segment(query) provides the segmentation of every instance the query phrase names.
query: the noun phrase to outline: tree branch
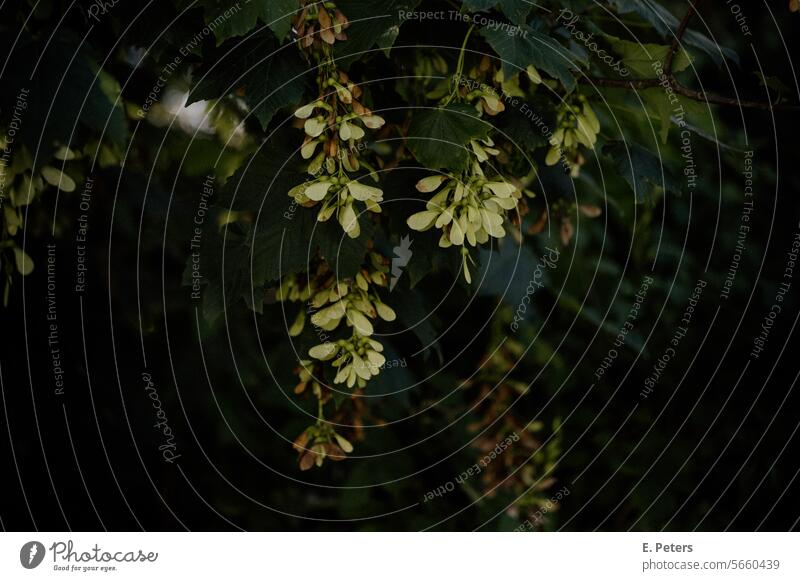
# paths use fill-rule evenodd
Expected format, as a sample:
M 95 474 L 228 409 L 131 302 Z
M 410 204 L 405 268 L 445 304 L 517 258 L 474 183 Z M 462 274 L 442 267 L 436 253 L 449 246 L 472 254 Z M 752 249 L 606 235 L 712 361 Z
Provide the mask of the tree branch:
M 625 80 L 621 79 L 585 77 L 579 79 L 581 83 L 634 90 L 647 89 L 662 86 L 665 79 L 671 89 L 676 93 L 693 100 L 713 104 L 761 110 L 790 111 L 800 111 L 800 105 L 794 105 L 737 99 L 716 94 L 694 90 L 681 84 L 674 76 L 673 67 L 675 57 L 681 46 L 681 42 L 688 28 L 689 23 L 696 12 L 702 0 L 689 0 L 689 8 L 676 29 L 675 37 L 665 58 L 663 65 L 664 78 Z
M 693 100 L 718 105 L 739 107 L 749 109 L 783 111 L 800 111 L 800 105 L 795 105 L 745 100 L 723 96 L 713 93 L 697 91 L 684 86 L 671 76 L 665 79 L 674 92 Z M 640 90 L 653 88 L 661 86 L 663 81 L 659 79 L 635 79 L 627 80 L 610 78 L 584 77 L 578 80 L 583 84 L 588 84 L 596 86 L 618 88 L 632 90 Z

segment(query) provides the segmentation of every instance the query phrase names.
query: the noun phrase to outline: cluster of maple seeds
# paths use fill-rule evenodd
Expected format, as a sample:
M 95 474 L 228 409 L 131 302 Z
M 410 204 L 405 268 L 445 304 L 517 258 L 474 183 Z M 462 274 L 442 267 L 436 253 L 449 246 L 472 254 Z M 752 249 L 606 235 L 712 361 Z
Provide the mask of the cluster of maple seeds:
M 371 338 L 374 329 L 370 319 L 380 318 L 385 321 L 393 321 L 396 317 L 394 310 L 382 301 L 376 289 L 387 287 L 385 258 L 375 253 L 371 253 L 371 265 L 360 270 L 352 281 L 339 281 L 315 293 L 311 298 L 311 305 L 318 310 L 311 316 L 312 324 L 326 331 L 333 331 L 344 321 L 352 330 L 352 335 L 348 338 L 335 341 L 326 341 L 312 348 L 308 354 L 319 361 L 331 361 L 331 366 L 337 370 L 333 384 L 346 384 L 348 388 L 364 388 L 371 378 L 378 375 L 385 360 L 382 344 Z
M 316 275 L 311 278 L 296 274 L 285 276 L 275 298 L 280 301 L 306 301 L 312 313 L 310 319 L 317 331 L 333 332 L 343 323 L 352 330 L 351 336 L 334 341 L 326 339 L 309 350 L 309 355 L 314 361 L 329 362 L 336 372 L 333 384 L 346 384 L 348 388 L 365 388 L 368 380 L 379 374 L 380 368 L 385 362 L 382 344 L 371 338 L 374 332 L 372 320 L 379 318 L 385 321 L 396 320 L 396 312 L 381 300 L 378 290 L 388 285 L 387 275 L 388 267 L 386 258 L 372 251 L 369 256 L 369 263 L 361 268 L 352 279 L 338 280 L 324 262 L 320 263 Z M 301 309 L 289 330 L 290 336 L 297 336 L 302 332 L 306 321 L 306 309 Z M 302 365 L 311 366 L 311 360 L 303 360 Z
M 312 47 L 316 43 L 324 43 L 331 46 L 337 41 L 343 41 L 348 38 L 344 31 L 350 26 L 347 18 L 336 6 L 334 2 L 321 2 L 313 0 L 302 0 L 302 9 L 294 21 L 294 27 L 298 36 L 300 45 L 304 48 Z
M 490 497 L 504 490 L 518 498 L 517 502 L 508 509 L 510 514 L 520 511 L 535 511 L 542 500 L 542 493 L 553 486 L 555 480 L 543 477 L 549 470 L 558 450 L 558 443 L 554 440 L 547 446 L 543 446 L 538 436 L 545 426 L 539 421 L 527 423 L 518 419 L 513 411 L 519 400 L 531 387 L 526 383 L 513 378 L 513 372 L 525 355 L 525 348 L 521 343 L 510 338 L 498 349 L 482 360 L 479 374 L 463 382 L 463 387 L 475 393 L 471 407 L 477 414 L 476 420 L 467 426 L 468 431 L 477 434 L 471 446 L 487 460 L 500 442 L 511 443 L 490 462 L 482 461 L 481 481 L 484 494 Z
M 375 171 L 360 158 L 358 142 L 365 137 L 367 129 L 380 129 L 386 121 L 362 104 L 362 90 L 335 66 L 329 46 L 346 38 L 347 18 L 330 2 L 305 6 L 296 24 L 301 47 L 310 48 L 320 62 L 319 97 L 295 111 L 305 133 L 300 156 L 310 161 L 307 170 L 313 178 L 292 189 L 288 194 L 304 207 L 320 206 L 316 219 L 323 222 L 335 215 L 343 229 L 350 237 L 359 237 L 357 202 L 363 203 L 367 211 L 379 213 L 383 195 L 382 189 L 361 183 L 364 176 L 351 176 L 365 166 L 377 183 Z M 481 165 L 500 153 L 491 138 L 470 140 L 471 160 L 467 172 L 426 177 L 417 184 L 417 190 L 423 193 L 438 192 L 426 203 L 426 209 L 408 218 L 409 228 L 422 231 L 435 227 L 442 230 L 439 246 L 460 246 L 464 278 L 471 283 L 469 246 L 484 244 L 491 238 L 504 238 L 507 212 L 517 209 L 523 191 L 493 170 L 489 179 Z M 329 365 L 337 370 L 334 383 L 362 390 L 385 362 L 382 345 L 370 337 L 374 332 L 370 318 L 395 319 L 394 311 L 369 290 L 372 285 L 386 286 L 385 274 L 378 270 L 361 272 L 352 280 L 326 283 L 325 288 L 311 290 L 310 284 L 303 293 L 317 311 L 311 317 L 313 325 L 324 330 L 335 330 L 343 320 L 352 330 L 352 337 L 322 343 L 309 350 L 310 360 L 301 361 L 303 373 Z M 578 144 L 593 147 L 600 126 L 585 98 L 577 108 L 566 106 L 559 116 L 560 125 L 550 141 L 553 149 L 575 158 Z M 325 458 L 342 459 L 352 446 L 343 444 L 327 425 L 319 422 L 302 433 L 296 444 L 303 470 Z M 473 104 L 479 115 L 495 116 L 504 111 L 505 105 L 495 90 L 482 86 L 450 94 Z M 297 335 L 302 329 L 306 317 L 302 312 L 289 332 Z M 526 72 L 532 83 L 539 84 L 543 79 L 531 65 Z M 324 400 L 323 387 L 313 380 L 313 388 L 320 402 Z M 496 71 L 497 81 L 504 85 L 501 71 Z M 552 150 L 546 163 L 553 164 Z
M 600 124 L 598 119 L 587 99 L 584 95 L 578 94 L 570 101 L 564 101 L 557 115 L 558 127 L 548 140 L 551 146 L 545 158 L 545 163 L 549 166 L 555 165 L 562 157 L 569 167 L 571 176 L 576 178 L 585 160 L 577 146 L 582 145 L 589 149 L 593 149 L 600 131 Z
M 501 238 L 506 234 L 504 227 L 506 212 L 517 208 L 522 193 L 516 186 L 500 177 L 488 180 L 480 164 L 499 153 L 491 139 L 487 138 L 479 142 L 473 139 L 469 145 L 475 158 L 466 176 L 451 173 L 425 177 L 417 183 L 416 188 L 421 193 L 437 192 L 426 204 L 426 210 L 414 214 L 406 220 L 412 230 L 425 231 L 434 227 L 443 230 L 438 245 L 444 249 L 455 245 L 461 248 L 463 276 L 471 284 L 469 265 L 472 261 L 467 247 L 486 243 L 490 237 Z
M 360 102 L 362 91 L 360 87 L 351 81 L 344 71 L 337 70 L 323 76 L 319 81 L 320 95 L 316 100 L 301 107 L 294 113 L 297 118 L 305 120 L 304 127 L 306 137 L 300 152 L 304 159 L 311 159 L 319 145 L 323 145 L 322 152 L 326 158 L 340 158 L 351 166 L 348 171 L 358 170 L 357 158 L 354 154 L 353 145 L 365 136 L 365 131 L 359 125 L 372 129 L 378 129 L 384 125 L 385 121 Z M 311 164 L 309 173 L 315 173 L 320 164 Z M 347 157 L 339 155 L 340 151 L 347 152 L 348 148 L 353 155 Z
M 355 238 L 360 235 L 359 215 L 361 206 L 355 202 L 363 203 L 366 211 L 379 214 L 383 193 L 380 188 L 367 185 L 350 175 L 364 167 L 371 169 L 359 156 L 360 142 L 366 135 L 365 128 L 378 129 L 386 123 L 383 118 L 374 114 L 358 100 L 363 92 L 343 71 L 322 72 L 319 79 L 320 95 L 316 100 L 301 107 L 295 113 L 296 118 L 304 120 L 303 127 L 306 135 L 301 150 L 301 157 L 311 160 L 306 170 L 313 178 L 290 190 L 289 195 L 304 207 L 321 206 L 317 216 L 318 221 L 325 222 L 335 215 L 343 229 L 350 237 Z M 377 182 L 377 175 L 372 171 L 368 174 Z
M 320 467 L 326 458 L 336 461 L 340 461 L 346 459 L 346 453 L 353 452 L 353 446 L 349 441 L 335 431 L 331 424 L 320 422 L 305 429 L 293 443 L 293 448 L 299 453 L 299 466 L 301 470 L 307 470 L 314 466 Z

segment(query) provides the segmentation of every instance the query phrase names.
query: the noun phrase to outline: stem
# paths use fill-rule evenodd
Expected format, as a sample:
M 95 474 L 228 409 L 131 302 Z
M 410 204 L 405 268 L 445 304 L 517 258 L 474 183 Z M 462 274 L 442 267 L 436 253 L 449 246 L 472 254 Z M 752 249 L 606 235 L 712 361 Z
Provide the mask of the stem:
M 324 407 L 321 399 L 318 399 L 318 413 L 317 424 L 319 425 L 323 424 L 325 420 L 324 419 L 323 407 Z
M 475 27 L 472 23 L 466 34 L 461 46 L 457 68 L 457 76 L 461 75 L 463 71 L 463 67 L 465 56 L 465 51 L 468 40 L 471 34 Z
M 457 63 L 457 67 L 453 82 L 453 87 L 449 96 L 442 106 L 445 107 L 454 99 L 458 91 L 458 80 L 462 77 L 465 57 L 465 51 L 468 40 L 476 25 L 471 24 L 465 36 L 461 46 Z

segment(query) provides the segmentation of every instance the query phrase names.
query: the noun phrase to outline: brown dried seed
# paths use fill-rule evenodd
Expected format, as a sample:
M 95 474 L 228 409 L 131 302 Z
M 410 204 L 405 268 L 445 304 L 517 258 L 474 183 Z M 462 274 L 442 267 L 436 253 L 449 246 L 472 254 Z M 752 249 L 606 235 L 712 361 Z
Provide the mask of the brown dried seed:
M 341 11 L 337 9 L 334 14 L 334 19 L 337 25 L 340 25 L 343 29 L 349 27 L 349 20 Z
M 299 464 L 300 469 L 303 471 L 310 469 L 314 465 L 316 458 L 314 454 L 310 452 L 306 452 L 300 457 Z
M 325 29 L 326 28 L 330 28 L 332 25 L 332 21 L 328 12 L 324 9 L 319 11 L 317 18 L 320 24 L 321 28 Z
M 542 232 L 548 219 L 548 211 L 543 211 L 538 219 L 528 230 L 528 234 L 537 234 Z
M 307 431 L 304 431 L 297 437 L 293 444 L 293 448 L 297 451 L 300 452 L 304 451 L 309 438 L 309 435 Z
M 564 220 L 561 225 L 560 233 L 561 241 L 565 246 L 569 244 L 574 234 L 574 226 L 570 220 Z
M 340 461 L 346 459 L 346 455 L 344 451 L 337 445 L 332 443 L 328 443 L 326 449 L 328 456 L 332 460 L 336 461 Z
M 595 218 L 601 215 L 602 211 L 598 206 L 594 205 L 588 205 L 580 204 L 578 207 L 581 213 L 586 216 L 590 218 Z
M 325 28 L 320 31 L 320 36 L 325 43 L 332 45 L 336 42 L 336 38 L 334 32 L 329 28 Z

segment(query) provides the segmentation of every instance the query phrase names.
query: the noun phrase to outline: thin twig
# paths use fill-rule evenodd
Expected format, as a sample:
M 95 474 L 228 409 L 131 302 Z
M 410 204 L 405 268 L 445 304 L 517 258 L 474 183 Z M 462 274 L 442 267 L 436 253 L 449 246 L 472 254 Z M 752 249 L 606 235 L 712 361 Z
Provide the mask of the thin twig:
M 689 7 L 682 20 L 681 20 L 675 33 L 675 37 L 666 56 L 663 68 L 664 72 L 668 77 L 672 77 L 673 73 L 673 65 L 674 59 L 678 51 L 681 47 L 681 42 L 690 22 L 693 17 L 701 0 L 689 0 Z

